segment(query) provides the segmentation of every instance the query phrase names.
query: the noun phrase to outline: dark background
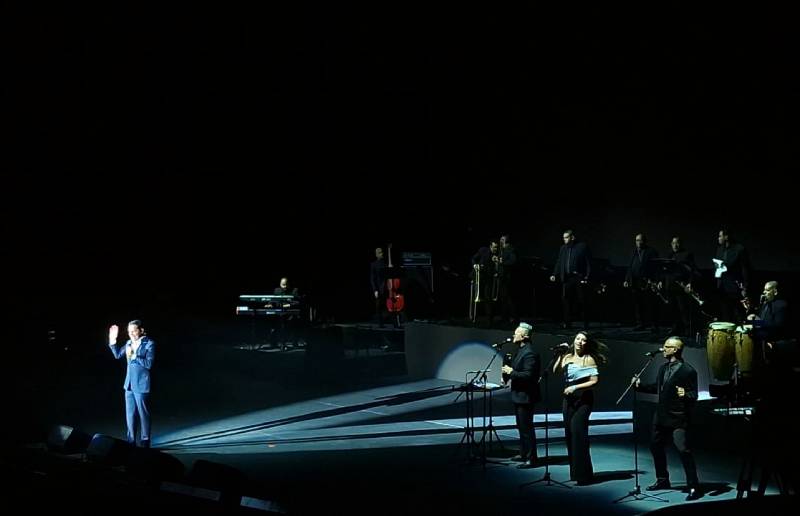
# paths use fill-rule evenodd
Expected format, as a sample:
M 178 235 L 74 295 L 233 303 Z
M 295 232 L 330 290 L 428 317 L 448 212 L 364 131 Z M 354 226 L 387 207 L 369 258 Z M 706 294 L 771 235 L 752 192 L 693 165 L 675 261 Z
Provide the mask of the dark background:
M 271 290 L 286 273 L 319 304 L 324 315 L 341 320 L 365 319 L 370 313 L 368 266 L 376 246 L 394 242 L 397 250 L 432 251 L 436 268 L 437 308 L 417 311 L 419 316 L 453 317 L 466 311 L 466 271 L 471 254 L 491 236 L 510 231 L 525 262 L 521 290 L 533 289 L 553 263 L 564 228 L 571 227 L 590 243 L 595 255 L 618 267 L 626 265 L 635 232 L 645 231 L 658 251 L 666 253 L 670 236 L 678 233 L 707 270 L 723 224 L 749 248 L 760 280 L 779 277 L 791 285 L 800 267 L 793 224 L 796 200 L 790 185 L 797 163 L 797 37 L 787 13 L 767 10 L 723 11 L 671 4 L 652 11 L 541 7 L 520 9 L 413 6 L 230 7 L 8 6 L 3 17 L 10 44 L 3 113 L 10 126 L 8 184 L 2 220 L 6 254 L 6 303 L 19 335 L 53 322 L 97 329 L 138 316 L 157 321 L 230 318 L 237 293 Z M 537 292 L 537 315 L 547 315 L 558 300 L 544 285 Z M 443 274 L 445 265 L 460 276 Z

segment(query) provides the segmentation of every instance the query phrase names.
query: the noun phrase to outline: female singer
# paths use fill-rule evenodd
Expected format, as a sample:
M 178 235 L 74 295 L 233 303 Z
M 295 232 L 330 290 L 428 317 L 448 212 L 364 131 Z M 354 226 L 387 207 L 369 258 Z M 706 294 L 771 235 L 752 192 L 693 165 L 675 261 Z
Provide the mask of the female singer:
M 594 399 L 593 390 L 599 379 L 598 365 L 603 365 L 608 361 L 604 353 L 608 349 L 605 345 L 590 338 L 587 332 L 581 331 L 576 334 L 572 347 L 565 343 L 558 347 L 565 353 L 554 362 L 553 373 L 563 368 L 565 383 L 563 405 L 563 417 L 566 441 L 570 465 L 570 479 L 576 481 L 579 486 L 591 483 L 593 476 L 593 470 L 589 447 L 589 421 Z

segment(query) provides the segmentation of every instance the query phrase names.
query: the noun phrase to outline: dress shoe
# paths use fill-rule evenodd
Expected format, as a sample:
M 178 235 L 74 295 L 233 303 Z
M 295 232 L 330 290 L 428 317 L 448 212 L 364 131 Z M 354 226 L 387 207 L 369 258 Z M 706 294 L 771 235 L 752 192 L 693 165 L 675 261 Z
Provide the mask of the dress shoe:
M 538 467 L 542 466 L 541 465 L 536 458 L 532 460 L 524 463 L 517 466 L 517 469 L 529 469 Z
M 524 458 L 520 455 L 518 454 L 509 458 L 508 460 L 516 462 L 525 462 L 528 460 Z
M 671 487 L 669 480 L 659 479 L 651 485 L 646 487 L 646 491 L 652 491 L 659 490 L 670 489 Z
M 702 495 L 701 491 L 697 488 L 690 488 L 688 494 L 686 498 L 686 501 L 691 501 L 699 499 L 703 496 Z

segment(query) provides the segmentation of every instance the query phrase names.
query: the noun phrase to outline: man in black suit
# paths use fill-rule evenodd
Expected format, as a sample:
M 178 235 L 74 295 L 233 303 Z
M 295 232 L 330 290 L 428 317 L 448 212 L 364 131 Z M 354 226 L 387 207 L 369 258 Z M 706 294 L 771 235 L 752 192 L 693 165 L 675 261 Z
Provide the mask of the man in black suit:
M 697 384 L 697 374 L 694 368 L 682 360 L 684 344 L 679 337 L 669 337 L 662 348 L 666 361 L 659 369 L 655 383 L 641 384 L 639 378 L 634 377 L 633 381 L 639 391 L 657 394 L 659 398 L 657 410 L 654 416 L 651 440 L 651 447 L 656 473 L 656 482 L 646 488 L 649 491 L 671 488 L 666 460 L 665 447 L 671 438 L 679 452 L 685 472 L 688 492 L 687 500 L 695 500 L 702 496 L 697 476 L 695 462 L 687 441 L 687 430 L 689 426 L 692 411 L 698 395 Z
M 632 253 L 630 264 L 623 286 L 631 289 L 636 323 L 634 330 L 641 330 L 649 326 L 655 331 L 658 326 L 658 309 L 652 287 L 657 284 L 656 271 L 653 260 L 658 259 L 658 254 L 655 249 L 647 245 L 647 238 L 642 232 L 635 236 L 635 247 Z
M 370 279 L 375 305 L 375 320 L 382 328 L 384 324 L 384 319 L 386 291 L 386 263 L 384 260 L 384 253 L 381 247 L 375 249 L 375 259 L 370 265 Z
M 761 300 L 761 306 L 758 314 L 752 314 L 748 316 L 748 320 L 762 321 L 759 326 L 761 335 L 767 343 L 771 346 L 775 341 L 783 339 L 787 335 L 786 323 L 787 301 L 778 297 L 778 285 L 777 281 L 769 281 L 765 284 Z
M 751 268 L 749 257 L 745 247 L 732 238 L 727 229 L 721 229 L 718 234 L 718 246 L 715 260 L 717 283 L 717 288 L 720 298 L 720 316 L 722 321 L 738 323 L 743 319 L 742 301 L 747 295 L 749 279 Z
M 270 334 L 270 342 L 274 345 L 280 345 L 281 350 L 285 350 L 290 343 L 297 343 L 297 336 L 296 327 L 298 324 L 298 317 L 290 313 L 281 313 L 278 317 L 278 324 L 277 328 L 273 328 Z M 280 300 L 277 304 L 281 309 L 288 309 L 297 307 L 299 302 L 299 289 L 290 287 L 288 277 L 280 277 L 279 286 L 274 288 L 273 294 L 283 296 L 293 296 L 293 298 Z
M 591 272 L 591 254 L 586 243 L 577 241 L 573 231 L 567 229 L 562 236 L 564 244 L 560 247 L 559 254 L 550 279 L 553 283 L 558 278 L 562 284 L 563 328 L 571 328 L 571 313 L 574 307 L 576 297 L 580 305 L 581 312 L 585 330 L 588 326 L 586 305 L 587 301 L 586 288 Z
M 510 365 L 503 365 L 502 370 L 503 374 L 510 384 L 511 392 L 511 398 L 515 408 L 516 423 L 520 437 L 520 454 L 511 459 L 524 462 L 517 467 L 521 469 L 536 467 L 538 459 L 537 455 L 536 438 L 533 426 L 534 410 L 534 404 L 541 399 L 539 387 L 540 371 L 540 354 L 532 349 L 531 341 L 532 325 L 521 321 L 514 333 L 513 342 L 519 346 Z
M 669 302 L 668 307 L 671 313 L 673 322 L 669 334 L 679 336 L 690 335 L 692 312 L 692 306 L 696 303 L 702 305 L 703 301 L 699 296 L 693 284 L 699 283 L 701 276 L 696 266 L 693 253 L 684 249 L 679 236 L 674 236 L 670 244 L 671 250 L 666 257 L 673 262 L 673 267 L 668 270 L 665 275 L 665 288 Z

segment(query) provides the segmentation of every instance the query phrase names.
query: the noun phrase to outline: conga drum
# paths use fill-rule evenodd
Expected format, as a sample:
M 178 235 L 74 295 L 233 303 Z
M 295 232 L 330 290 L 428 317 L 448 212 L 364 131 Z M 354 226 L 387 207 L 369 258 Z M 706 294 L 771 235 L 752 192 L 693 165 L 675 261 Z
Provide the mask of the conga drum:
M 734 332 L 736 328 L 735 324 L 727 322 L 714 322 L 709 325 L 707 336 L 707 351 L 708 361 L 712 375 L 715 380 L 726 381 L 731 378 L 736 357 L 734 347 Z
M 748 377 L 752 375 L 753 355 L 753 350 L 754 346 L 752 336 L 752 325 L 736 326 L 733 339 L 735 351 L 736 362 L 738 365 L 739 373 L 744 377 Z

